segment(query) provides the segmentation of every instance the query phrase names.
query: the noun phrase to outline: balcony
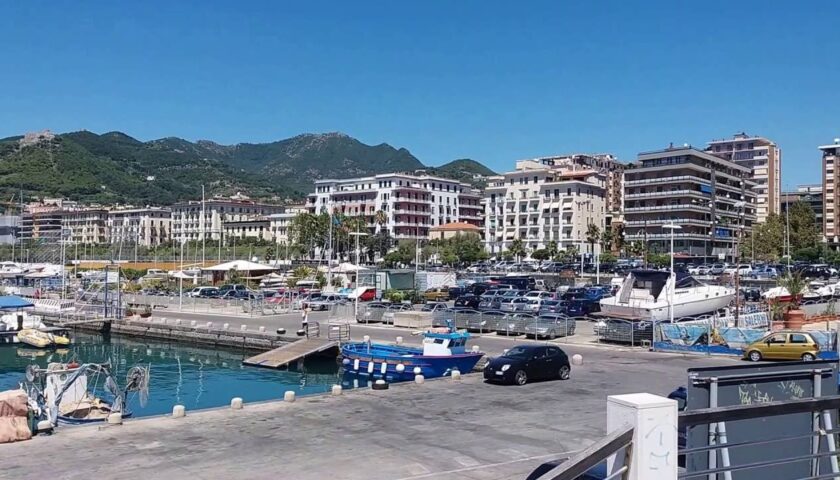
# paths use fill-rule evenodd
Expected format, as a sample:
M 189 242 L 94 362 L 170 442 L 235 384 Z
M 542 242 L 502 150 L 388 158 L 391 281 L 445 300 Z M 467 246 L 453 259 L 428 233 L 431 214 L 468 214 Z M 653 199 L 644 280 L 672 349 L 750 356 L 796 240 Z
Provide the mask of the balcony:
M 431 212 L 427 210 L 425 211 L 420 211 L 401 209 L 396 209 L 392 211 L 396 215 L 407 215 L 426 216 L 430 216 Z

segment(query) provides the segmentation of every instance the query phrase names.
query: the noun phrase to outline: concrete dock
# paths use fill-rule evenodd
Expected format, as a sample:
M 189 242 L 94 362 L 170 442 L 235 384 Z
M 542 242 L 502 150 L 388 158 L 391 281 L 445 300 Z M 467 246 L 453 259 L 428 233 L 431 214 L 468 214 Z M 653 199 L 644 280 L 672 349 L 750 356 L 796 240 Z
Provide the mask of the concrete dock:
M 241 392 L 246 404 L 243 410 L 220 409 L 202 412 L 187 412 L 187 418 L 175 419 L 166 417 L 132 420 L 115 427 L 64 427 L 51 437 L 39 436 L 30 441 L 1 446 L 5 459 L 0 478 L 120 479 L 151 475 L 168 479 L 280 479 L 301 480 L 330 478 L 355 480 L 398 479 L 521 479 L 541 462 L 583 449 L 606 432 L 606 395 L 644 391 L 665 395 L 686 380 L 685 369 L 691 366 L 736 364 L 732 359 L 685 357 L 678 355 L 586 349 L 583 366 L 573 368 L 571 380 L 535 383 L 521 387 L 484 384 L 479 375 L 466 375 L 461 382 L 443 378 L 422 384 L 398 384 L 385 391 L 364 390 L 346 391 L 343 395 L 300 398 L 293 403 L 248 404 L 247 392 Z

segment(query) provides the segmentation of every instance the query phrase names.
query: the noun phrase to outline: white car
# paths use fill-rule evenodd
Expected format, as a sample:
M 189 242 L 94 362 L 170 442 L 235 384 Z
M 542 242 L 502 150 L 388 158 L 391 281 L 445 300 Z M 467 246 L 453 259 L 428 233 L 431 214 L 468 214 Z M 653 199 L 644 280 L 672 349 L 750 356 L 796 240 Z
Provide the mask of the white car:
M 554 294 L 550 292 L 537 290 L 532 290 L 527 293 L 524 297 L 530 300 L 545 300 L 554 298 Z
M 724 269 L 724 273 L 730 275 L 735 275 L 737 271 L 739 276 L 751 275 L 752 271 L 751 265 L 747 264 L 740 264 L 728 266 Z

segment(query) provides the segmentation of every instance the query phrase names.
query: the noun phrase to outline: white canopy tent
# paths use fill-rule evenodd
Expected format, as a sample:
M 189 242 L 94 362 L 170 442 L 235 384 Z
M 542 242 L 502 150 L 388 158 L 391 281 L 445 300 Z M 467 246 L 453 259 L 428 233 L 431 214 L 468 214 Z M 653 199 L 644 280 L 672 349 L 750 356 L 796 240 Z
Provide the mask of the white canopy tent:
M 366 271 L 370 269 L 362 266 L 358 266 L 354 264 L 348 262 L 344 262 L 332 268 L 332 273 L 340 274 L 345 273 L 355 273 L 361 271 Z M 328 267 L 324 266 L 320 266 L 317 270 L 324 272 L 328 272 Z
M 242 272 L 266 272 L 274 270 L 275 268 L 271 266 L 263 264 L 252 262 L 245 260 L 235 260 L 228 262 L 202 269 L 203 271 L 222 272 L 227 272 L 231 270 L 234 270 Z

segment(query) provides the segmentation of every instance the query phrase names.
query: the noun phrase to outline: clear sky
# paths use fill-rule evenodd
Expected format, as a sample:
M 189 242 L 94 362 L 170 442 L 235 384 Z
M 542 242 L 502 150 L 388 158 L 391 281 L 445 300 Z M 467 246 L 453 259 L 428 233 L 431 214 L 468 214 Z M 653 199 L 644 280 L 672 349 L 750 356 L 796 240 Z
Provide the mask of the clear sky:
M 46 128 L 61 132 L 86 129 L 100 133 L 117 129 L 143 140 L 171 136 L 228 143 L 272 141 L 305 132 L 341 131 L 372 144 L 384 142 L 407 149 L 432 166 L 460 157 L 475 158 L 498 170 L 512 169 L 515 159 L 570 152 L 611 152 L 628 162 L 639 152 L 687 142 L 697 146 L 742 131 L 775 139 L 783 150 L 784 185 L 820 180 L 818 147 L 840 136 L 840 1 L 727 0 L 547 1 L 290 2 L 85 1 L 73 2 L 7 1 L 0 10 L 0 137 Z

